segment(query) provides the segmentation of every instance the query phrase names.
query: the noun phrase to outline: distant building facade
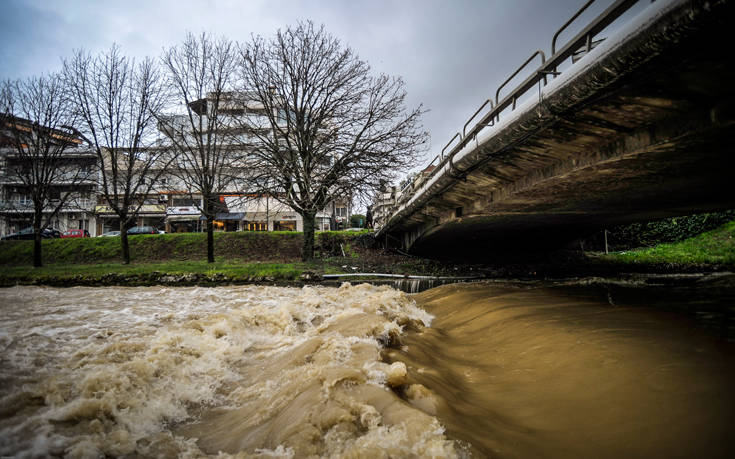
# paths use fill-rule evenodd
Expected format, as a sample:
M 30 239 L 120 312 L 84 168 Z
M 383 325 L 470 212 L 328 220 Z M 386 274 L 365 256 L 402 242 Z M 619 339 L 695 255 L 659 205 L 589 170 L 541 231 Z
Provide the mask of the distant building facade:
M 400 187 L 384 185 L 377 194 L 371 207 L 372 211 L 373 225 L 376 231 L 386 224 L 388 219 L 398 207 L 407 202 L 407 201 L 413 193 L 426 183 L 433 173 L 436 167 L 431 165 L 418 173 L 414 173 L 405 178 Z
M 99 161 L 95 152 L 79 134 L 63 155 L 71 163 L 90 172 L 89 180 L 75 184 L 74 197 L 51 221 L 50 226 L 62 231 L 79 228 L 88 230 L 92 237 L 120 229 L 119 217 L 107 204 L 99 187 Z M 129 226 L 152 226 L 170 233 L 206 231 L 206 222 L 202 214 L 202 196 L 188 187 L 174 174 L 164 171 L 158 175 L 148 193 L 132 197 L 141 207 Z M 259 194 L 252 190 L 234 185 L 218 194 L 218 207 L 214 223 L 214 231 L 303 231 L 303 220 L 299 214 L 272 195 Z M 32 203 L 22 184 L 9 173 L 16 159 L 11 145 L 0 143 L 0 235 L 9 234 L 32 225 Z M 242 93 L 226 95 L 224 106 L 220 106 L 220 114 L 231 118 L 229 125 L 235 134 L 230 148 L 239 150 L 243 161 L 240 167 L 246 172 L 247 149 L 252 147 L 257 138 L 237 128 L 236 117 L 246 112 L 252 117 L 263 111 L 262 105 L 252 101 L 243 101 Z M 350 226 L 349 221 L 352 210 L 351 199 L 345 198 L 330 202 L 316 216 L 316 230 L 323 231 L 345 229 Z M 207 98 L 192 102 L 195 114 L 206 117 L 211 108 L 212 93 Z M 161 139 L 158 145 L 150 148 L 168 148 Z M 58 188 L 61 193 L 66 185 L 60 181 Z M 263 129 L 267 125 L 264 112 Z
M 78 133 L 71 131 L 54 130 L 36 126 L 32 122 L 9 115 L 1 115 L 0 120 L 0 234 L 5 235 L 32 226 L 34 207 L 30 189 L 22 171 L 30 167 L 28 155 L 20 154 L 11 139 L 15 135 L 14 130 L 23 130 L 25 134 L 35 129 L 43 129 L 67 145 L 54 160 L 63 163 L 63 169 L 50 184 L 48 204 L 43 211 L 44 219 L 50 218 L 50 226 L 63 231 L 70 229 L 84 229 L 92 231 L 96 225 L 94 209 L 97 197 L 96 154 Z M 62 198 L 66 198 L 65 202 L 56 214 L 52 214 Z
M 220 193 L 217 213 L 213 223 L 215 231 L 303 231 L 303 221 L 300 215 L 273 195 L 268 195 L 244 188 L 248 184 L 238 183 Z M 247 164 L 248 152 L 260 140 L 238 122 L 238 117 L 246 115 L 252 128 L 267 132 L 270 128 L 265 107 L 244 92 L 222 94 L 219 98 L 218 116 L 221 120 L 221 129 L 230 143 L 228 147 L 240 157 L 240 163 L 232 167 L 239 168 L 241 176 L 248 176 L 248 169 L 254 166 Z M 168 174 L 157 183 L 158 201 L 167 205 L 163 226 L 167 232 L 188 232 L 204 230 L 204 218 L 199 211 L 202 207 L 202 197 L 185 186 L 172 175 Z M 324 231 L 348 228 L 352 206 L 348 199 L 331 202 L 316 215 L 316 229 Z M 205 118 L 213 111 L 213 105 L 216 94 L 209 93 L 206 98 L 192 102 L 190 106 L 196 115 Z M 180 127 L 188 121 L 182 119 Z M 173 117 L 169 122 L 178 123 Z

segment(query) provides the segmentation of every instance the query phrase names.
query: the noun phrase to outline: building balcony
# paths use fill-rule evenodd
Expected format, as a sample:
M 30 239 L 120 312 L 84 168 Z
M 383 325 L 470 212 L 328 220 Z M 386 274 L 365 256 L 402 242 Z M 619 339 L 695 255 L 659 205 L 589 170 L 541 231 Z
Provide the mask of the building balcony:
M 9 201 L 4 201 L 0 202 L 0 212 L 25 213 L 30 213 L 34 211 L 34 206 L 32 200 L 25 200 L 16 199 Z M 60 210 L 60 212 L 87 212 L 92 211 L 96 203 L 96 201 L 92 199 L 77 199 L 75 200 L 67 201 Z M 51 200 L 49 204 L 44 207 L 44 212 L 52 212 L 58 204 L 59 200 Z
M 86 173 L 86 175 L 81 175 L 78 173 L 66 173 L 62 174 L 59 174 L 52 183 L 54 185 L 78 185 L 91 186 L 96 185 L 97 181 L 96 175 L 92 173 Z M 0 173 L 0 184 L 7 186 L 22 186 L 26 183 L 16 174 L 9 173 L 5 172 L 6 173 Z

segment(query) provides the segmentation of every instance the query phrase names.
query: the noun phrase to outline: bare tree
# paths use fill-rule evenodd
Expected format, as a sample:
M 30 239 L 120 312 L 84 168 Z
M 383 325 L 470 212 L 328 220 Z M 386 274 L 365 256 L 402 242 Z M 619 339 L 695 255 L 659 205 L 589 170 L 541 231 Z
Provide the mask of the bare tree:
M 288 205 L 304 219 L 303 260 L 313 259 L 315 216 L 331 200 L 371 195 L 379 186 L 381 180 L 393 180 L 399 172 L 412 167 L 427 137 L 420 124 L 422 108 L 406 111 L 404 83 L 401 79 L 384 75 L 371 76 L 369 65 L 322 28 L 317 28 L 309 21 L 279 32 L 270 41 L 256 36 L 241 52 L 241 70 L 244 87 L 249 90 L 248 97 L 255 98 L 263 107 L 268 120 L 268 130 L 260 129 L 258 117 L 245 112 L 242 121 L 260 141 L 253 154 L 259 165 L 271 178 L 267 184 L 268 192 Z
M 200 194 L 202 200 L 199 208 L 206 220 L 208 262 L 214 262 L 213 221 L 221 208 L 220 195 L 239 188 L 239 181 L 243 179 L 242 157 L 237 134 L 237 129 L 233 129 L 232 118 L 240 111 L 233 104 L 233 93 L 237 54 L 235 44 L 224 38 L 216 39 L 205 33 L 198 36 L 189 33 L 183 43 L 166 51 L 161 59 L 168 73 L 168 85 L 176 104 L 168 115 L 158 119 L 161 127 L 171 144 L 176 158 L 172 164 L 172 173 L 178 180 L 182 188 Z
M 121 54 L 119 48 L 113 44 L 110 50 L 95 57 L 82 50 L 78 50 L 70 61 L 64 61 L 64 76 L 75 110 L 81 122 L 81 128 L 89 139 L 97 156 L 101 192 L 109 209 L 117 215 L 119 220 L 123 262 L 128 265 L 130 258 L 127 229 L 137 217 L 145 198 L 153 190 L 154 184 L 169 166 L 163 149 L 152 145 L 153 134 L 156 130 L 156 114 L 162 110 L 165 102 L 165 92 L 159 72 L 151 59 L 146 59 L 137 64 Z
M 50 74 L 46 76 L 4 82 L 0 94 L 0 116 L 2 120 L 2 143 L 10 147 L 5 156 L 6 183 L 17 184 L 14 191 L 20 196 L 29 197 L 32 204 L 32 224 L 34 232 L 33 266 L 42 267 L 42 232 L 59 213 L 63 209 L 75 200 L 83 190 L 91 191 L 94 160 L 73 128 L 75 119 L 59 75 Z

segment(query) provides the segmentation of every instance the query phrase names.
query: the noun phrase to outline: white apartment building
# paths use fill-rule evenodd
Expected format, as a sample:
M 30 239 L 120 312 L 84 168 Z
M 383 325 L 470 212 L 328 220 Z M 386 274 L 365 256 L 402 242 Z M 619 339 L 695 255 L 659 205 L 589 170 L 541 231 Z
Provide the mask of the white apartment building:
M 274 196 L 255 193 L 249 188 L 246 179 L 241 182 L 233 182 L 229 188 L 219 193 L 219 208 L 214 221 L 214 231 L 303 231 L 303 221 L 301 216 Z M 223 135 L 227 136 L 231 151 L 236 152 L 231 169 L 239 169 L 239 176 L 247 177 L 249 168 L 247 161 L 247 152 L 259 139 L 252 132 L 252 128 L 266 131 L 270 129 L 264 105 L 248 97 L 247 92 L 221 94 L 219 103 L 218 122 Z M 179 179 L 168 173 L 156 187 L 158 196 L 150 198 L 150 205 L 166 203 L 164 227 L 167 232 L 191 232 L 204 230 L 204 218 L 201 214 L 202 197 L 189 190 Z M 317 230 L 332 230 L 348 227 L 352 209 L 348 199 L 330 203 L 316 215 Z M 196 114 L 204 119 L 213 111 L 215 94 L 209 94 L 206 98 L 192 102 L 190 106 Z M 181 115 L 169 118 L 169 122 L 184 130 L 189 121 Z M 244 129 L 239 121 L 241 116 L 247 116 L 251 130 Z
M 379 192 L 372 206 L 373 212 L 373 226 L 377 232 L 387 221 L 387 219 L 392 212 L 396 203 L 397 191 L 395 186 L 389 186 L 391 187 L 386 187 Z
M 416 190 L 423 186 L 435 169 L 435 166 L 430 165 L 420 172 L 410 175 L 406 178 L 407 182 L 399 189 L 395 186 L 384 186 L 376 196 L 372 206 L 373 212 L 373 225 L 376 230 L 380 229 L 385 224 L 392 213 L 399 207 L 407 202 Z

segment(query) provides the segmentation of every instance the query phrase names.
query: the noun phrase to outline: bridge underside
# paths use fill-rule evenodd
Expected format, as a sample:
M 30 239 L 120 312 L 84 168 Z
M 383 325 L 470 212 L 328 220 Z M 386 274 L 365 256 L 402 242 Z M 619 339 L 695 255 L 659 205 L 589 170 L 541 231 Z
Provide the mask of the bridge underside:
M 731 43 L 732 8 L 727 3 L 715 13 L 705 11 L 697 18 L 696 27 L 680 18 L 670 19 L 593 65 L 572 84 L 566 85 L 477 147 L 474 152 L 454 162 L 453 177 L 436 181 L 431 197 L 386 232 L 412 252 L 429 256 L 491 257 L 493 253 L 552 249 L 604 228 L 625 223 L 735 208 L 735 147 L 735 69 L 730 54 L 717 45 Z

